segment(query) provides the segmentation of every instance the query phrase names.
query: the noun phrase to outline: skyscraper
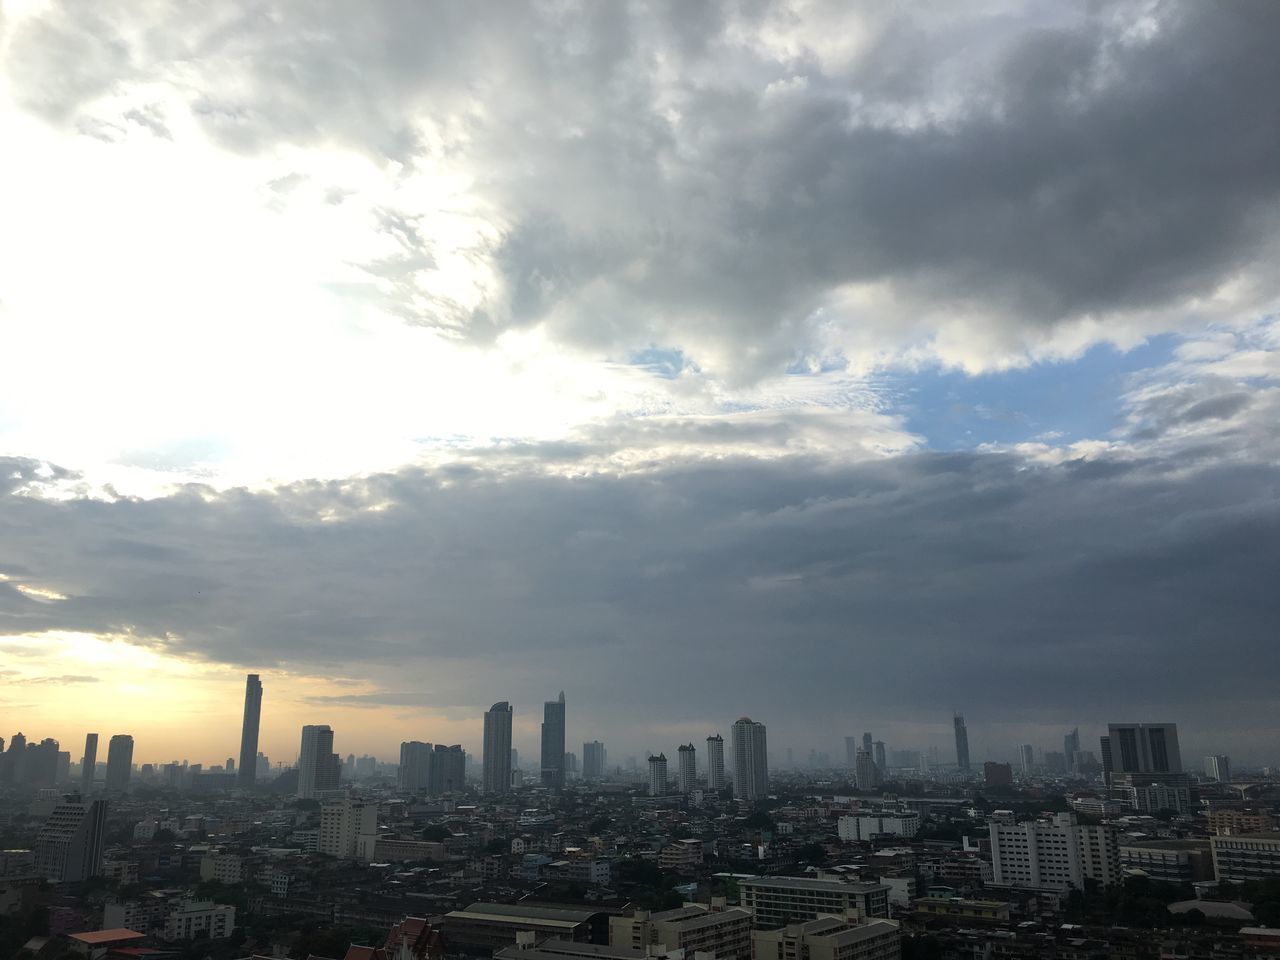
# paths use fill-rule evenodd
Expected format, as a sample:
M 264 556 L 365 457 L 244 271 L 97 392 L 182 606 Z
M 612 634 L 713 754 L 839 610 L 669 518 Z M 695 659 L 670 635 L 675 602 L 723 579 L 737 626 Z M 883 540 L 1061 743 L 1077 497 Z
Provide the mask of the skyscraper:
M 432 744 L 418 741 L 409 741 L 401 743 L 398 773 L 398 787 L 401 792 L 411 794 L 424 792 L 428 789 L 429 776 L 432 754 Z
M 667 791 L 667 761 L 665 754 L 661 754 L 648 756 L 648 796 L 664 796 Z
M 314 799 L 323 791 L 337 789 L 340 772 L 340 762 L 333 750 L 333 730 L 327 725 L 305 725 L 302 729 L 299 759 L 297 796 L 301 799 Z
M 482 791 L 487 794 L 504 794 L 511 790 L 512 752 L 511 747 L 513 712 L 508 701 L 495 702 L 484 715 L 482 769 Z
M 86 799 L 93 793 L 96 770 L 96 762 L 98 739 L 98 733 L 87 733 L 84 751 L 82 761 L 81 792 Z
M 706 739 L 707 749 L 707 788 L 714 791 L 723 791 L 727 785 L 724 760 L 724 742 L 722 737 L 717 734 L 710 736 Z
M 1067 770 L 1071 772 L 1076 770 L 1077 762 L 1077 755 L 1080 750 L 1080 741 L 1078 728 L 1074 728 L 1072 731 L 1064 736 L 1064 755 L 1066 759 Z
M 1212 755 L 1205 758 L 1204 772 L 1208 778 L 1223 783 L 1229 782 L 1231 778 L 1229 757 L 1224 755 Z
M 68 800 L 58 804 L 38 831 L 33 849 L 36 871 L 47 879 L 56 882 L 80 882 L 99 875 L 103 853 L 106 807 L 105 800 Z
M 734 753 L 734 779 L 735 793 L 739 799 L 751 802 L 764 798 L 768 795 L 768 775 L 766 729 L 763 724 L 751 721 L 748 717 L 742 717 L 732 726 L 732 737 Z
M 444 794 L 461 792 L 465 787 L 466 753 L 460 745 L 452 745 L 436 744 L 432 750 L 427 791 L 430 796 L 439 796 Z
M 887 771 L 887 764 L 886 747 L 884 741 L 875 741 L 873 744 L 873 756 L 875 764 L 882 778 Z
M 111 737 L 108 746 L 107 768 L 105 779 L 105 790 L 122 792 L 127 791 L 132 771 L 132 760 L 134 744 L 132 736 L 124 734 L 118 734 Z
M 7 751 L 0 758 L 0 783 L 11 783 L 20 782 L 22 778 L 22 769 L 26 748 L 26 737 L 19 731 L 11 737 Z
M 565 781 L 565 757 L 566 711 L 565 696 L 562 690 L 557 700 L 544 702 L 544 719 L 541 729 L 541 778 L 543 785 L 555 789 L 563 788 Z
M 969 746 L 964 716 L 956 713 L 953 718 L 957 765 L 961 771 L 970 771 Z
M 856 756 L 859 745 L 858 738 L 853 736 L 845 736 L 846 758 L 846 764 L 849 769 L 854 769 L 856 764 Z
M 1025 775 L 1031 774 L 1034 764 L 1034 750 L 1032 744 L 1024 744 L 1019 749 L 1020 762 L 1021 772 Z
M 583 778 L 588 781 L 599 781 L 605 779 L 606 763 L 606 752 L 603 743 L 597 740 L 583 744 Z
M 875 763 L 873 754 L 864 749 L 859 749 L 856 756 L 855 765 L 855 779 L 858 790 L 862 791 L 875 790 L 880 784 L 879 772 Z
M 688 794 L 697 788 L 696 749 L 692 742 L 678 747 L 678 785 L 680 794 Z
M 1182 814 L 1191 811 L 1190 778 L 1183 771 L 1176 725 L 1169 723 L 1109 723 L 1104 762 L 1105 777 L 1107 753 L 1110 757 L 1112 788 L 1125 792 L 1136 809 L 1145 814 L 1160 809 L 1172 809 Z
M 865 732 L 862 736 L 862 743 L 861 748 L 871 755 L 873 748 L 873 735 L 869 732 Z
M 261 706 L 263 689 L 258 674 L 247 674 L 244 704 L 238 778 L 238 785 L 244 788 L 253 788 L 256 778 L 256 758 L 258 751 Z
M 1100 739 L 1100 754 L 1103 771 L 1104 786 L 1110 788 L 1112 784 L 1113 764 L 1111 749 L 1111 741 L 1109 736 L 1102 736 Z

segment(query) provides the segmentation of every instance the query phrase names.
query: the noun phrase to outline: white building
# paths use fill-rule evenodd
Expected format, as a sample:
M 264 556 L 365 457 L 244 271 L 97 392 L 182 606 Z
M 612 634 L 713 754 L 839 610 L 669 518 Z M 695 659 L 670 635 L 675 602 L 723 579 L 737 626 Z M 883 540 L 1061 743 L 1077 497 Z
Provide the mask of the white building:
M 1057 814 L 1052 819 L 1016 823 L 1011 811 L 995 811 L 989 824 L 994 885 L 1032 888 L 1083 889 L 1085 880 L 1092 879 L 1104 886 L 1120 882 L 1121 873 L 1116 829 L 1109 825 L 1080 825 L 1073 814 Z
M 915 836 L 921 828 L 921 817 L 915 813 L 877 813 L 868 815 L 844 816 L 839 818 L 837 826 L 840 839 L 847 842 L 867 841 L 878 835 L 890 835 L 910 838 Z
M 747 717 L 742 717 L 732 725 L 732 738 L 734 754 L 734 790 L 738 799 L 750 802 L 767 797 L 769 784 L 768 775 L 766 729 L 763 724 L 754 722 Z
M 317 846 L 318 852 L 346 859 L 353 859 L 359 856 L 363 845 L 371 856 L 377 833 L 377 805 L 344 797 L 344 799 L 325 801 L 321 811 L 321 820 Z
M 648 759 L 648 796 L 664 796 L 667 791 L 667 761 L 665 754 L 651 755 Z
M 164 933 L 165 940 L 190 940 L 204 930 L 210 939 L 218 939 L 230 936 L 235 927 L 235 906 L 214 903 L 210 901 L 184 900 L 166 919 Z

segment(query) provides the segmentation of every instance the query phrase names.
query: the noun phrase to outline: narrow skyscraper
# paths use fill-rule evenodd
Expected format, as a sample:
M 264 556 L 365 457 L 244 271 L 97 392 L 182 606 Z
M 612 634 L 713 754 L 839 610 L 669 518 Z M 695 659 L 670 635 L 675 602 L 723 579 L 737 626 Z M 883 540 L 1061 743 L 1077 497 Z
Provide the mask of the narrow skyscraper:
M 239 762 L 238 783 L 242 788 L 252 788 L 256 780 L 256 760 L 258 748 L 261 708 L 263 689 L 258 674 L 248 674 L 246 683 Z
M 587 781 L 599 781 L 605 779 L 606 763 L 606 751 L 602 742 L 597 740 L 583 743 L 583 778 Z
M 555 789 L 563 788 L 565 781 L 565 767 L 566 707 L 564 691 L 561 691 L 557 700 L 544 702 L 544 719 L 541 730 L 541 778 L 543 785 Z
M 734 784 L 736 796 L 741 800 L 752 802 L 768 797 L 768 775 L 766 729 L 763 724 L 754 722 L 747 717 L 742 717 L 732 726 L 732 737 L 734 753 Z
M 111 737 L 108 746 L 107 768 L 105 778 L 105 789 L 109 791 L 122 792 L 127 791 L 132 771 L 132 760 L 134 744 L 132 736 L 124 734 L 118 734 Z
M 969 747 L 964 715 L 955 713 L 953 720 L 957 765 L 961 771 L 970 771 Z
M 648 796 L 664 796 L 667 791 L 667 761 L 665 754 L 661 754 L 648 756 L 648 769 L 649 773 Z
M 680 794 L 688 794 L 697 788 L 696 755 L 696 749 L 691 742 L 678 748 L 678 786 Z
M 724 758 L 724 742 L 723 737 L 717 734 L 708 737 L 706 741 L 707 747 L 707 785 L 709 790 L 718 791 L 724 790 L 727 785 Z
M 82 761 L 81 793 L 86 799 L 93 794 L 96 772 L 96 759 L 98 743 L 98 733 L 87 733 Z
M 502 794 L 510 792 L 512 777 L 512 751 L 511 747 L 513 712 L 509 702 L 503 701 L 494 704 L 484 715 L 482 769 L 482 791 L 487 794 Z
M 334 731 L 327 725 L 307 725 L 302 728 L 298 770 L 297 796 L 301 799 L 315 798 L 325 791 L 337 789 L 339 784 L 340 762 L 333 750 Z
M 401 742 L 398 772 L 398 785 L 401 793 L 412 794 L 425 792 L 428 788 L 433 746 L 429 743 L 417 741 Z

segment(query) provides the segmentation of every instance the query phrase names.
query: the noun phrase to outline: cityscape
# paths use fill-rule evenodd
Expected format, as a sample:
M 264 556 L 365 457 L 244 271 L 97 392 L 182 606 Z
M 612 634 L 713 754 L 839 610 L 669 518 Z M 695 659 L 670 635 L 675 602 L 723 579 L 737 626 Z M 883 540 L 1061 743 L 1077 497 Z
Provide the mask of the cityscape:
M 0 960 L 1280 960 L 1280 0 L 87 0 L 0 0 Z

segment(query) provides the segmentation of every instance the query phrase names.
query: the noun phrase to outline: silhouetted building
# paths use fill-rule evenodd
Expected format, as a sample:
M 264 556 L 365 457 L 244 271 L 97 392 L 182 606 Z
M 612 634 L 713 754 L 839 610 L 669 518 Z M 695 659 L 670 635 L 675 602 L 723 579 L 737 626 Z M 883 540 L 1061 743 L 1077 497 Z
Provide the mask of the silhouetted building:
M 509 701 L 496 702 L 484 715 L 482 769 L 482 791 L 487 794 L 504 794 L 510 792 L 512 776 L 512 751 L 511 747 L 513 712 Z
M 252 788 L 255 784 L 261 709 L 263 690 L 258 674 L 247 674 L 240 751 L 240 765 L 238 782 L 241 787 Z
M 964 716 L 960 714 L 955 714 L 953 720 L 957 765 L 961 771 L 968 771 L 970 767 L 969 745 Z
M 398 773 L 398 787 L 401 792 L 413 794 L 425 792 L 428 788 L 432 756 L 432 744 L 418 741 L 409 741 L 401 743 Z
M 106 809 L 105 800 L 67 800 L 58 804 L 38 831 L 33 850 L 36 871 L 47 879 L 56 882 L 78 882 L 100 875 L 103 849 Z
M 583 778 L 588 781 L 598 781 L 604 779 L 606 774 L 607 754 L 603 743 L 597 740 L 589 742 L 583 744 Z
M 432 796 L 461 792 L 465 787 L 466 755 L 461 745 L 451 745 L 435 744 L 432 753 L 428 781 L 428 794 Z
M 984 781 L 986 786 L 995 787 L 1012 786 L 1014 781 L 1011 764 L 988 761 L 983 764 Z
M 132 736 L 124 734 L 112 735 L 109 742 L 105 786 L 107 791 L 123 792 L 128 789 L 132 771 L 132 761 L 134 745 Z
M 98 741 L 98 733 L 87 733 L 86 738 L 84 752 L 82 760 L 81 783 L 81 793 L 86 798 L 90 797 L 94 790 Z
M 724 742 L 722 737 L 717 734 L 708 737 L 706 741 L 707 747 L 707 788 L 714 791 L 723 791 L 727 785 L 724 760 Z
M 768 774 L 766 729 L 764 725 L 743 717 L 733 724 L 732 731 L 734 754 L 734 782 L 736 797 L 749 802 L 767 797 L 769 784 Z
M 664 754 L 648 756 L 648 795 L 653 796 L 664 796 L 667 791 L 667 760 Z
M 566 705 L 563 690 L 557 700 L 544 702 L 544 719 L 541 730 L 541 779 L 544 786 L 556 789 L 563 788 L 565 781 L 565 767 Z
M 328 725 L 305 725 L 302 730 L 298 769 L 297 797 L 304 799 L 313 799 L 330 790 L 338 789 L 341 769 L 340 759 L 333 751 L 334 733 Z

